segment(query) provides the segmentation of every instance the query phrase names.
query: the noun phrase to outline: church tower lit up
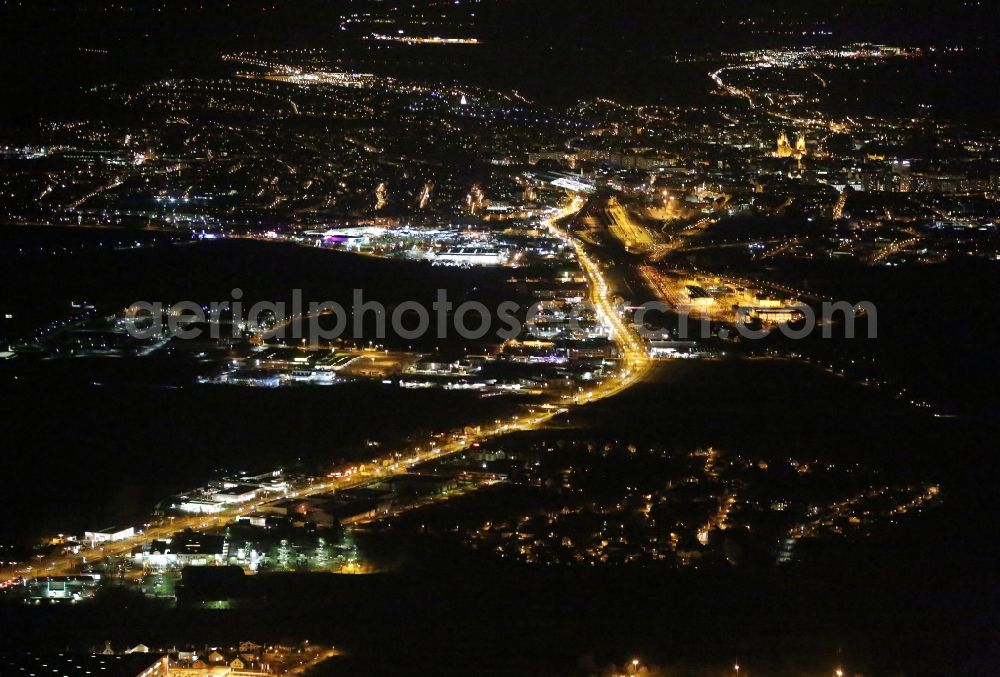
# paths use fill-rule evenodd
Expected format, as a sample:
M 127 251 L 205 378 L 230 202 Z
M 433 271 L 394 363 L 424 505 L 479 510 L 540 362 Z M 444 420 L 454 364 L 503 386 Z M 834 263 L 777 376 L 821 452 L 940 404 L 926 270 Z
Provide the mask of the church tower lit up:
M 783 131 L 778 135 L 776 157 L 783 158 L 801 158 L 807 155 L 808 150 L 806 138 L 804 133 L 800 133 L 796 135 L 796 140 L 793 146 L 787 133 Z

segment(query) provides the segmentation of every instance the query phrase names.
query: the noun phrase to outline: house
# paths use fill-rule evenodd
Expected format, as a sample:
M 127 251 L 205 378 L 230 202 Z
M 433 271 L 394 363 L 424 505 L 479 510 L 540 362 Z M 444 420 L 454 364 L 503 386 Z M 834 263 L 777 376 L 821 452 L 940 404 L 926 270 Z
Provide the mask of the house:
M 212 564 L 220 564 L 225 560 L 226 548 L 225 537 L 219 536 L 186 532 L 177 536 L 171 544 L 171 550 L 177 564 L 184 566 L 204 566 Z

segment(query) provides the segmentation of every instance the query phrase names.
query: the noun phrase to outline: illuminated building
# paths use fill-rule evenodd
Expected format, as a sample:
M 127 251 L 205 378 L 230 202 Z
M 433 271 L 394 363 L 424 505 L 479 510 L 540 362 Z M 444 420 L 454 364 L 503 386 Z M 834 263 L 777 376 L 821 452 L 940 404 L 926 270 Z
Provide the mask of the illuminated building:
M 434 264 L 465 267 L 480 266 L 496 266 L 503 265 L 506 260 L 504 253 L 492 249 L 474 248 L 458 248 L 444 251 L 434 257 Z
M 776 157 L 783 158 L 799 158 L 804 157 L 807 153 L 807 141 L 804 133 L 800 133 L 796 135 L 796 140 L 793 146 L 787 133 L 783 131 L 778 136 L 776 153 Z
M 190 499 L 182 502 L 177 508 L 183 512 L 201 514 L 215 514 L 219 513 L 225 508 L 222 502 L 214 500 L 204 500 Z
M 133 527 L 125 528 L 110 528 L 99 531 L 91 531 L 85 532 L 84 536 L 85 540 L 94 544 L 99 543 L 115 542 L 131 538 L 135 535 L 135 531 Z
M 785 158 L 793 156 L 793 151 L 791 147 L 787 133 L 783 131 L 778 136 L 776 156 L 780 158 Z

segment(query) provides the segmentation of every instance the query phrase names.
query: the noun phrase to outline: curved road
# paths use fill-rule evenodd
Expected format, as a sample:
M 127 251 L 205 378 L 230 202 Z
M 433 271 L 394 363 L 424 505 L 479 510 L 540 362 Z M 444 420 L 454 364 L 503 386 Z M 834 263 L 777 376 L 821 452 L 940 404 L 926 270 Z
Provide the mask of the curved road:
M 0 584 L 30 577 L 68 575 L 77 571 L 83 563 L 91 563 L 109 557 L 127 556 L 135 547 L 154 540 L 168 538 L 186 529 L 202 529 L 222 527 L 241 516 L 258 510 L 266 504 L 287 498 L 306 497 L 349 488 L 408 472 L 415 465 L 466 451 L 474 444 L 512 432 L 538 429 L 570 408 L 614 396 L 643 379 L 649 372 L 651 361 L 637 332 L 619 316 L 613 301 L 613 293 L 603 271 L 601 262 L 588 253 L 580 241 L 557 226 L 556 222 L 580 209 L 575 200 L 572 205 L 543 222 L 556 235 L 574 246 L 581 266 L 589 281 L 591 302 L 601 322 L 607 326 L 622 358 L 622 367 L 614 376 L 557 404 L 541 405 L 527 416 L 517 415 L 471 434 L 454 433 L 443 443 L 431 440 L 414 447 L 384 456 L 372 471 L 358 465 L 336 470 L 326 477 L 313 480 L 291 488 L 285 496 L 271 496 L 233 507 L 217 514 L 166 518 L 147 524 L 145 529 L 133 538 L 85 550 L 74 556 L 37 559 L 30 564 L 0 569 Z

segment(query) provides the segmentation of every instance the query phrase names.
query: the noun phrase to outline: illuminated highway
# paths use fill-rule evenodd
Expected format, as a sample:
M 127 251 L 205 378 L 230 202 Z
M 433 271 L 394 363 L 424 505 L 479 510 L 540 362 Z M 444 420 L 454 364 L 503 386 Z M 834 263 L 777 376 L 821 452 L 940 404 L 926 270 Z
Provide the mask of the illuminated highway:
M 165 518 L 146 524 L 144 529 L 131 538 L 83 550 L 77 555 L 37 559 L 30 564 L 0 569 L 0 584 L 22 577 L 54 576 L 76 573 L 83 566 L 108 557 L 128 556 L 135 547 L 156 540 L 169 538 L 184 530 L 203 530 L 223 527 L 240 516 L 256 512 L 269 503 L 288 498 L 302 498 L 360 486 L 378 480 L 409 472 L 414 466 L 466 451 L 475 444 L 513 432 L 535 430 L 568 411 L 568 406 L 580 405 L 614 396 L 632 386 L 647 375 L 651 364 L 641 337 L 622 317 L 615 306 L 612 289 L 603 271 L 602 263 L 589 253 L 578 239 L 559 228 L 556 222 L 579 211 L 583 201 L 575 199 L 565 208 L 542 222 L 557 235 L 573 245 L 590 287 L 590 300 L 601 322 L 608 328 L 622 358 L 621 368 L 615 375 L 566 399 L 562 404 L 539 405 L 528 413 L 498 420 L 471 433 L 454 433 L 444 438 L 433 438 L 418 445 L 394 452 L 370 463 L 359 463 L 334 470 L 328 475 L 292 487 L 283 495 L 270 495 L 228 508 L 216 514 Z

